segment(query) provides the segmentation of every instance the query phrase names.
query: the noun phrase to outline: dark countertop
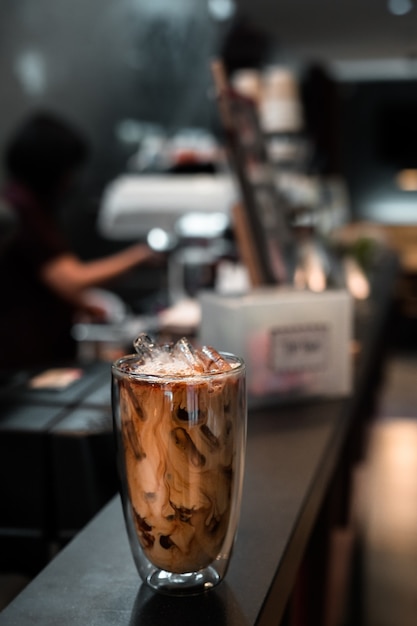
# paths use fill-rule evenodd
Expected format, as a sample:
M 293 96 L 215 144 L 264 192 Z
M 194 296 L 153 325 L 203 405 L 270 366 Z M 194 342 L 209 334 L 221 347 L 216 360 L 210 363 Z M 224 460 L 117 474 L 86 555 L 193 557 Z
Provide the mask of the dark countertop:
M 225 580 L 217 587 L 203 595 L 184 598 L 174 598 L 157 594 L 141 584 L 130 553 L 119 500 L 117 495 L 0 615 L 0 626 L 57 626 L 170 626 L 174 624 L 208 626 L 265 626 L 280 623 L 324 500 L 337 470 L 345 457 L 346 447 L 357 429 L 363 405 L 367 400 L 380 367 L 379 351 L 394 278 L 383 270 L 374 301 L 359 307 L 356 334 L 363 344 L 357 361 L 354 393 L 347 398 L 321 401 L 313 400 L 298 404 L 250 410 L 248 422 L 248 439 L 241 519 L 233 556 Z
M 0 616 L 0 624 L 21 626 L 36 623 L 46 626 L 75 626 L 160 625 L 177 623 L 172 617 L 173 612 L 183 616 L 180 624 L 194 623 L 236 626 L 253 625 L 262 613 L 260 624 L 267 624 L 270 615 L 277 617 L 283 612 L 298 565 L 316 515 L 339 446 L 338 441 L 346 423 L 345 401 L 339 400 L 312 405 L 286 407 L 279 410 L 258 411 L 250 415 L 248 445 L 241 520 L 233 557 L 225 581 L 202 598 L 173 598 L 157 595 L 142 586 L 131 557 L 118 496 L 82 531 Z M 182 615 L 191 610 L 192 615 Z M 204 605 L 204 614 L 199 613 Z

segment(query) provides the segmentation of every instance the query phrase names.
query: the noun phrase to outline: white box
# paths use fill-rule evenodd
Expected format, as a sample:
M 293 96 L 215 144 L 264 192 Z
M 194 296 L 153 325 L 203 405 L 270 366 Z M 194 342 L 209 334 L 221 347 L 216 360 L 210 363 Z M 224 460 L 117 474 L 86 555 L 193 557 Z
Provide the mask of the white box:
M 352 387 L 352 363 L 351 344 L 353 336 L 353 299 L 346 290 L 330 290 L 320 293 L 278 287 L 252 290 L 249 294 L 238 296 L 224 296 L 208 291 L 200 292 L 199 297 L 201 308 L 201 322 L 198 339 L 201 344 L 211 345 L 218 350 L 231 352 L 243 358 L 247 366 L 247 381 L 249 398 L 255 400 L 300 398 L 314 396 L 338 397 L 348 395 Z

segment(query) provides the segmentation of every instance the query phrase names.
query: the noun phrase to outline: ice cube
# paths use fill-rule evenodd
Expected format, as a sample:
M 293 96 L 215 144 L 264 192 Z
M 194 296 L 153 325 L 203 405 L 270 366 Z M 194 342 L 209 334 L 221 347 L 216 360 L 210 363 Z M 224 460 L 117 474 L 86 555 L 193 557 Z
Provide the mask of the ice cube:
M 205 371 L 205 366 L 197 352 L 191 344 L 186 337 L 183 337 L 177 341 L 173 347 L 172 352 L 173 358 L 177 359 L 187 364 L 193 371 L 197 373 L 201 373 Z
M 145 333 L 141 333 L 134 341 L 133 344 L 136 351 L 141 357 L 145 359 L 154 357 L 159 348 L 155 342 L 150 336 Z
M 227 371 L 232 369 L 231 365 L 226 361 L 224 357 L 211 346 L 202 346 L 200 351 L 202 360 L 204 364 L 206 371 Z
M 160 345 L 160 349 L 162 354 L 168 356 L 169 358 L 172 354 L 173 345 L 175 345 L 171 342 L 169 343 L 165 343 Z

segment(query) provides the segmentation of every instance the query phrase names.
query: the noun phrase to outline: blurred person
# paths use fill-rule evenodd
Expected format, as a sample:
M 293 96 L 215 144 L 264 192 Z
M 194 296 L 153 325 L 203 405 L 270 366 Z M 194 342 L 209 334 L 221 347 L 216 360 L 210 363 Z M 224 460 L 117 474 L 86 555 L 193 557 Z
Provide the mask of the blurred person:
M 76 355 L 76 345 L 70 331 L 77 315 L 87 314 L 90 319 L 103 318 L 104 311 L 88 302 L 88 289 L 101 285 L 140 264 L 154 262 L 157 256 L 146 244 L 138 243 L 106 257 L 85 262 L 72 251 L 57 223 L 57 209 L 69 190 L 76 174 L 88 156 L 88 144 L 81 134 L 69 124 L 53 114 L 42 112 L 33 115 L 17 129 L 5 149 L 4 162 L 6 181 L 0 194 L 1 215 L 0 224 L 0 372 L 71 361 Z

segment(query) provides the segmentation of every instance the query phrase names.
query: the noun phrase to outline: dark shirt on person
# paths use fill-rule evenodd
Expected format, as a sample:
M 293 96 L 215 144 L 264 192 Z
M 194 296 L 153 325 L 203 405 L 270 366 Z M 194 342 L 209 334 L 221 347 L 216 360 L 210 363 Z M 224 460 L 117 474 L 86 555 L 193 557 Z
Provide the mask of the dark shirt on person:
M 3 190 L 1 197 L 15 213 L 17 220 L 17 226 L 12 239 L 0 254 L 0 371 L 6 371 L 31 368 L 35 366 L 51 365 L 72 360 L 75 355 L 75 343 L 71 336 L 74 309 L 70 304 L 59 297 L 41 281 L 39 274 L 44 264 L 70 251 L 67 243 L 55 223 L 53 218 L 29 190 L 11 183 Z

